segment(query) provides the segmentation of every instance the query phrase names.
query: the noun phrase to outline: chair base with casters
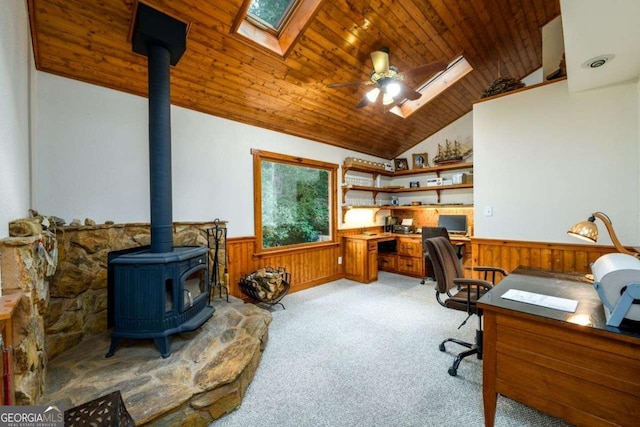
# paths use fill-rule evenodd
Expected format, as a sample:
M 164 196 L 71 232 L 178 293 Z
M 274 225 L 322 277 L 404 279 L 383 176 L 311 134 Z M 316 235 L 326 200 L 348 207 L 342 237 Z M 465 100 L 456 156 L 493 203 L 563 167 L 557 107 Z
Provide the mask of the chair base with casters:
M 442 353 L 446 351 L 445 344 L 449 341 L 470 349 L 457 354 L 453 362 L 452 366 L 448 369 L 448 373 L 452 376 L 457 376 L 457 371 L 460 364 L 464 358 L 474 355 L 477 355 L 478 359 L 482 360 L 482 349 L 483 331 L 480 329 L 476 329 L 475 343 L 470 343 L 454 338 L 447 338 L 439 345 L 439 349 Z
M 445 344 L 451 342 L 467 348 L 468 350 L 462 352 L 457 355 L 448 371 L 451 376 L 456 376 L 460 364 L 464 358 L 475 355 L 482 360 L 482 342 L 483 338 L 482 323 L 482 312 L 475 303 L 494 286 L 496 272 L 508 276 L 507 272 L 503 269 L 491 267 L 474 267 L 474 271 L 484 272 L 484 280 L 478 279 L 467 279 L 463 277 L 463 272 L 455 250 L 445 237 L 434 237 L 425 240 L 430 254 L 436 278 L 436 298 L 439 304 L 444 307 L 467 312 L 467 317 L 459 327 L 463 326 L 470 317 L 474 314 L 478 316 L 478 326 L 473 344 L 454 338 L 445 339 L 439 346 L 440 351 L 446 351 Z M 491 283 L 487 280 L 491 273 Z

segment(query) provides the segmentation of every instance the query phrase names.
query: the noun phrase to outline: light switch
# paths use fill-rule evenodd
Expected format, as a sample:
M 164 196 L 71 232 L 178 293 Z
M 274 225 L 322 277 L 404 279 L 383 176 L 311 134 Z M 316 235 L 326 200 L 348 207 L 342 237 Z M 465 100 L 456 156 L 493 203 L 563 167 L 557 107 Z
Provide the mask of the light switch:
M 484 209 L 484 215 L 487 217 L 491 217 L 493 214 L 493 207 L 491 206 L 485 206 Z

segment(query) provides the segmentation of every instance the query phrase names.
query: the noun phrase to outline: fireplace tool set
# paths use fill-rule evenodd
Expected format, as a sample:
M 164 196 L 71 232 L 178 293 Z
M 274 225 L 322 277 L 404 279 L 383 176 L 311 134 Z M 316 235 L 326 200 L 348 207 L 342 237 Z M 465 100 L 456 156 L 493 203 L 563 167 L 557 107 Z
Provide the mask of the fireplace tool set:
M 229 280 L 226 252 L 226 243 L 227 231 L 226 226 L 221 226 L 221 222 L 217 217 L 214 221 L 214 227 L 207 229 L 207 238 L 209 249 L 214 249 L 214 255 L 209 269 L 211 280 L 211 293 L 213 294 L 217 288 L 219 293 L 219 298 L 222 298 L 222 290 L 225 290 L 227 303 L 229 300 L 229 288 L 228 290 Z M 221 258 L 220 256 L 221 248 L 225 255 Z M 222 277 L 220 277 L 220 271 L 224 271 Z

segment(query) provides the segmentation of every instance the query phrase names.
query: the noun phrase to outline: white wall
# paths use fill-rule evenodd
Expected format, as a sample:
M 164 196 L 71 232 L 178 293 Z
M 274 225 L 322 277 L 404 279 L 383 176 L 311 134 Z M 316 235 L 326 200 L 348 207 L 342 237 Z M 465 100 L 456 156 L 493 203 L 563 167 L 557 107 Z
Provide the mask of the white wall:
M 29 78 L 32 67 L 29 61 L 31 55 L 27 10 L 25 1 L 9 1 L 2 4 L 3 8 L 0 14 L 0 210 L 0 238 L 8 236 L 8 223 L 14 219 L 27 216 L 30 205 L 29 136 Z
M 37 71 L 38 87 L 34 175 L 35 205 L 43 214 L 60 216 L 66 220 L 92 218 L 99 223 L 109 220 L 120 222 L 149 222 L 148 146 L 147 99 Z M 173 221 L 202 221 L 217 218 L 229 220 L 229 237 L 253 235 L 253 181 L 251 148 L 342 164 L 345 157 L 351 156 L 377 161 L 381 159 L 315 142 L 219 118 L 178 107 L 172 107 L 173 201 Z M 369 210 L 367 215 L 352 215 L 346 224 L 339 223 L 340 228 L 359 227 L 373 224 L 374 219 L 381 223 L 381 217 L 373 218 Z
M 566 230 L 575 223 L 585 219 L 594 211 L 602 211 L 609 215 L 623 244 L 636 245 L 640 243 L 639 221 L 640 180 L 638 89 L 635 83 L 577 93 L 568 93 L 567 80 L 474 105 L 475 211 L 475 235 L 479 237 L 537 241 L 580 243 L 566 235 Z M 601 238 L 598 243 L 611 244 L 603 224 L 598 224 Z M 485 217 L 483 209 L 488 206 L 493 207 L 493 216 Z
M 432 159 L 438 154 L 438 144 L 445 146 L 447 139 L 452 143 L 457 140 L 463 147 L 474 148 L 473 125 L 474 121 L 473 110 L 457 120 L 427 138 L 398 157 L 407 158 L 410 164 L 414 153 L 428 153 L 430 166 L 434 165 Z M 474 190 L 464 190 L 453 190 L 441 192 L 440 204 L 453 203 L 474 204 Z M 420 200 L 423 204 L 432 203 L 437 203 L 437 196 L 435 192 L 413 193 L 399 196 L 400 204 L 407 204 L 414 200 Z M 528 86 L 542 82 L 542 67 L 521 80 Z M 402 185 L 409 186 L 409 181 L 426 180 L 427 176 L 416 176 L 402 180 L 395 180 L 393 185 Z M 458 173 L 466 171 L 455 171 L 451 173 L 443 173 L 442 176 L 449 178 L 452 173 Z M 473 153 L 464 161 L 474 161 Z M 429 178 L 434 176 L 429 174 Z

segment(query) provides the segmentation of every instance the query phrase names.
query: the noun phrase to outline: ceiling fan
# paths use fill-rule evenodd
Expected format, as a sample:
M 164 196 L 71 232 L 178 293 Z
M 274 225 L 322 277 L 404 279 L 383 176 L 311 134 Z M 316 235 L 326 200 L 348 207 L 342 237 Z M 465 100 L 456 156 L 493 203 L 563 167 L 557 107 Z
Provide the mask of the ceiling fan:
M 373 85 L 377 86 L 369 91 L 356 106 L 356 108 L 362 108 L 368 104 L 381 101 L 384 106 L 394 104 L 398 104 L 405 100 L 415 100 L 421 98 L 421 93 L 410 88 L 403 80 L 408 78 L 430 75 L 443 70 L 448 66 L 445 62 L 439 61 L 423 65 L 406 71 L 402 73 L 394 66 L 389 64 L 389 48 L 384 47 L 379 50 L 371 53 L 373 68 L 370 74 L 370 80 L 357 82 L 328 84 L 327 87 L 332 88 L 363 86 L 369 86 Z

